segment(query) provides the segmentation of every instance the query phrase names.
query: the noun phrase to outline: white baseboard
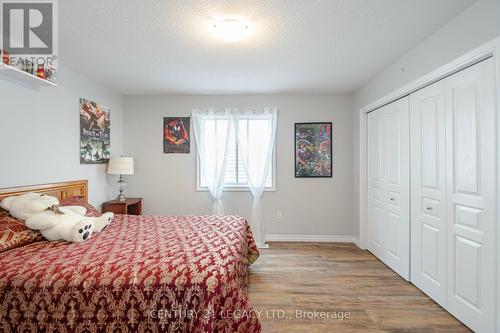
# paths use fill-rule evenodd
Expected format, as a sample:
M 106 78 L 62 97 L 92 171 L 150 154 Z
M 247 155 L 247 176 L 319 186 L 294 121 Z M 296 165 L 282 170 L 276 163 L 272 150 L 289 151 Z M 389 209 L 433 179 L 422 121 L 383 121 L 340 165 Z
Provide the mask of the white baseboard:
M 265 236 L 266 241 L 273 242 L 334 242 L 353 243 L 359 247 L 359 240 L 353 236 L 345 236 L 323 235 L 285 235 L 269 234 Z

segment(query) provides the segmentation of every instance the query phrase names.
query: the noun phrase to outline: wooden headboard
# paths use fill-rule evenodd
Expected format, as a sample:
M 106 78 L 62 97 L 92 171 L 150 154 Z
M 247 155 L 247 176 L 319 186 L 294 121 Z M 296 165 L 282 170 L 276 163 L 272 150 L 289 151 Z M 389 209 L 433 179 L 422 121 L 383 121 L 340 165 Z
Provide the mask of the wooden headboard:
M 33 192 L 41 193 L 57 197 L 59 200 L 63 200 L 69 197 L 80 196 L 86 200 L 84 201 L 88 201 L 88 180 L 78 180 L 76 181 L 72 181 L 48 184 L 34 185 L 25 186 L 8 188 L 0 188 L 0 200 L 6 197 L 15 195 L 19 195 L 24 193 Z

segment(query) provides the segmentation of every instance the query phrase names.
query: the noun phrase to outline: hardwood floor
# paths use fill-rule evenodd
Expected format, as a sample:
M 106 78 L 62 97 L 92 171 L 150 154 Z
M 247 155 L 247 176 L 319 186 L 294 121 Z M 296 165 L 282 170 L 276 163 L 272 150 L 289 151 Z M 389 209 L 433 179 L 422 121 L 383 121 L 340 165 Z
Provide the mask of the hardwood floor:
M 367 251 L 361 250 L 353 244 L 333 243 L 271 243 L 270 249 L 260 250 L 261 256 L 250 268 L 249 298 L 256 311 L 261 311 L 260 316 L 264 333 L 281 332 L 298 332 L 302 333 L 325 332 L 409 332 L 413 333 L 434 332 L 471 332 L 467 328 L 414 286 L 400 277 Z M 318 311 L 322 311 L 327 318 L 320 319 Z M 306 314 L 312 318 L 304 318 L 304 311 L 311 311 Z M 343 313 L 345 318 L 338 319 Z

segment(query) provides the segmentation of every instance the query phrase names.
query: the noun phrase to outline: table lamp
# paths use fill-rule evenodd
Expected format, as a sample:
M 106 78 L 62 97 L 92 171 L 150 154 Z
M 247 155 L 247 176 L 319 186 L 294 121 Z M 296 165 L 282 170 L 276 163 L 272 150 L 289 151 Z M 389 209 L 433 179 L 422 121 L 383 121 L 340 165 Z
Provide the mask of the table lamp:
M 126 184 L 123 179 L 123 175 L 133 175 L 134 171 L 133 158 L 129 157 L 125 157 L 121 156 L 122 157 L 111 157 L 108 163 L 107 173 L 114 175 L 121 175 L 118 181 L 119 189 L 119 194 L 117 200 L 121 201 L 125 201 L 126 199 L 124 192 Z

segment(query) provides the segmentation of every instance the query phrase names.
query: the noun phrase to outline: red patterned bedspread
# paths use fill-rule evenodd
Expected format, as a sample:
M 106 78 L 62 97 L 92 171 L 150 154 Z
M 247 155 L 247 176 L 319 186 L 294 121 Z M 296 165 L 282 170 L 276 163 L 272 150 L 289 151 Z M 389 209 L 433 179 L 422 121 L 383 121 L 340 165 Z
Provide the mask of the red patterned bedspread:
M 111 225 L 99 234 L 93 234 L 90 240 L 80 243 L 54 242 L 39 242 L 9 251 L 0 254 L 0 331 L 99 332 L 261 332 L 260 323 L 247 298 L 247 267 L 257 259 L 258 253 L 251 233 L 247 223 L 243 218 L 235 216 L 196 216 L 174 217 L 117 215 Z

